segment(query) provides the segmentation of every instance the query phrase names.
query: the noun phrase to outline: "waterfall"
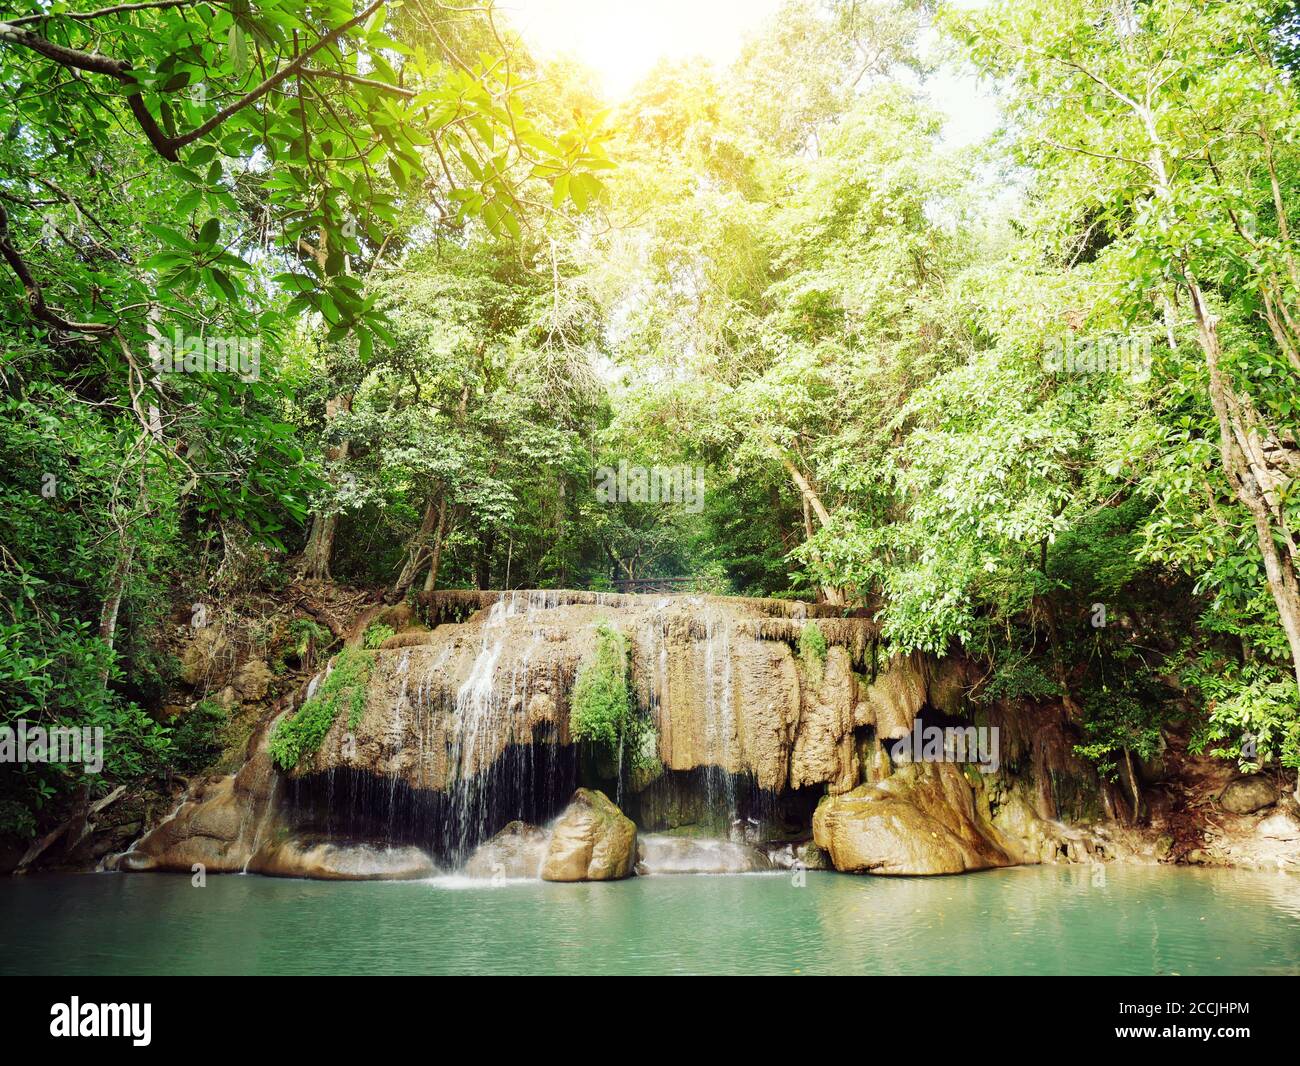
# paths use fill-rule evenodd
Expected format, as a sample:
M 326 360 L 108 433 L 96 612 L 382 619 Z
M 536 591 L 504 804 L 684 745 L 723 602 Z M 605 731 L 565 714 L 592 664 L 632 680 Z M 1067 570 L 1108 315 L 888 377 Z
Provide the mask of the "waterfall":
M 269 791 L 265 800 L 265 806 L 242 868 L 241 873 L 247 874 L 249 864 L 261 847 L 266 833 L 267 826 L 275 820 L 277 793 L 280 780 L 279 776 L 272 774 L 270 783 Z
M 439 651 L 425 670 L 416 694 L 415 704 L 417 709 L 418 779 L 421 787 L 429 788 L 433 779 L 436 754 L 430 740 L 437 735 L 434 720 L 435 710 L 441 707 L 435 697 L 439 692 L 444 670 L 456 646 L 454 641 L 448 640 Z
M 721 815 L 728 838 L 737 819 L 737 800 L 734 775 L 727 770 L 728 758 L 732 745 L 738 742 L 739 727 L 733 695 L 731 640 L 731 628 L 728 620 L 711 609 L 706 616 L 706 638 L 704 651 L 705 717 L 705 765 L 704 770 L 707 806 L 711 816 Z
M 634 641 L 632 653 L 634 664 L 644 664 L 644 669 L 633 668 L 635 689 L 634 697 L 639 706 L 639 711 L 647 715 L 654 724 L 660 757 L 664 757 L 665 729 L 667 717 L 663 712 L 664 694 L 667 690 L 668 662 L 667 620 L 662 613 L 671 601 L 662 598 L 646 617 Z M 617 804 L 622 805 L 624 778 L 623 752 L 620 747 Z
M 545 640 L 538 614 L 561 606 L 555 590 L 515 591 L 502 596 L 489 610 L 474 661 L 451 706 L 448 733 L 447 803 L 440 833 L 444 847 L 463 863 L 473 848 L 508 820 L 527 820 L 549 810 L 553 800 L 565 798 L 576 784 L 570 773 L 559 781 L 559 758 L 555 744 L 534 744 L 529 725 L 529 706 L 535 694 L 534 654 Z M 421 698 L 427 714 L 447 713 L 447 701 Z
M 481 756 L 480 739 L 492 727 L 497 707 L 494 685 L 496 666 L 503 650 L 506 619 L 515 611 L 516 597 L 513 592 L 491 606 L 483 631 L 479 651 L 468 676 L 457 692 L 451 728 L 449 782 L 456 854 L 462 858 L 467 853 L 470 841 L 483 837 L 487 797 L 478 760 Z
M 400 679 L 399 691 L 394 702 L 394 731 L 397 736 L 402 736 L 403 711 L 406 704 L 409 679 L 410 649 L 404 649 L 397 665 L 396 672 Z M 393 840 L 394 818 L 397 808 L 396 797 L 399 775 L 395 771 L 390 775 L 388 803 L 388 840 L 390 847 Z
M 647 831 L 678 832 L 749 843 L 811 819 L 813 792 L 786 793 L 793 758 L 801 758 L 801 779 L 832 781 L 840 766 L 813 748 L 799 747 L 802 713 L 823 713 L 815 728 L 827 729 L 852 718 L 852 707 L 804 706 L 791 646 L 800 630 L 797 616 L 824 617 L 812 607 L 784 602 L 516 590 L 499 594 L 464 590 L 449 601 L 463 620 L 411 631 L 373 657 L 361 725 L 353 731 L 347 718 L 355 707 L 350 696 L 311 764 L 274 780 L 268 795 L 261 775 L 276 772 L 266 746 L 277 721 L 268 720 L 251 757 L 266 761 L 237 786 L 236 775 L 199 783 L 148 846 L 129 853 L 135 869 L 189 867 L 188 855 L 211 853 L 238 873 L 250 854 L 282 840 L 418 848 L 449 866 L 463 866 L 477 847 L 514 821 L 542 827 L 560 812 L 579 784 L 602 789 Z M 660 766 L 641 767 L 620 750 L 615 781 L 609 763 L 573 742 L 567 716 L 572 685 L 592 649 L 593 623 L 609 617 L 632 641 L 636 711 L 654 721 Z M 863 620 L 825 618 L 829 642 L 852 649 L 865 646 L 869 632 Z M 204 828 L 219 818 L 235 822 L 237 846 L 212 845 Z M 331 662 L 306 684 L 307 698 L 319 696 Z

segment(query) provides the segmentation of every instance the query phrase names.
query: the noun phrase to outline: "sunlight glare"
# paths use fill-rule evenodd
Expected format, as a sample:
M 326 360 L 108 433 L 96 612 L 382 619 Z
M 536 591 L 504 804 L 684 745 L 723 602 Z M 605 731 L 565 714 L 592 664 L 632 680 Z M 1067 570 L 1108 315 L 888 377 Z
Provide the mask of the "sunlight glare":
M 684 59 L 699 56 L 721 66 L 730 63 L 739 53 L 746 38 L 759 30 L 766 19 L 778 9 L 780 0 L 649 0 L 637 2 L 602 0 L 503 0 L 500 6 L 528 42 L 543 56 L 571 54 L 598 73 L 611 100 L 621 99 L 661 58 Z

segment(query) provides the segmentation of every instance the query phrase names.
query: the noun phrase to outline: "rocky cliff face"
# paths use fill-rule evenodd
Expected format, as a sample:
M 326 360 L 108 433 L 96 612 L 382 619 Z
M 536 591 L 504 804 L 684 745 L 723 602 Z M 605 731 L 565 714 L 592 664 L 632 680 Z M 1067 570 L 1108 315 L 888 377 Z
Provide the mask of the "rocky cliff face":
M 254 735 L 240 773 L 198 784 L 182 807 L 120 860 L 123 869 L 210 869 L 322 877 L 422 876 L 433 856 L 444 866 L 535 868 L 546 849 L 524 826 L 503 843 L 511 862 L 471 854 L 510 822 L 544 822 L 557 814 L 580 784 L 601 785 L 646 830 L 728 837 L 742 848 L 788 841 L 792 853 L 813 835 L 838 869 L 880 873 L 948 873 L 1027 861 L 1085 858 L 1121 849 L 1056 822 L 1063 815 L 1105 817 L 1110 795 L 1041 723 L 1030 728 L 1004 708 L 972 708 L 963 699 L 969 684 L 958 664 L 931 664 L 916 656 L 877 662 L 869 620 L 835 617 L 833 608 L 784 601 L 536 592 L 434 594 L 420 603 L 426 623 L 394 635 L 373 655 L 363 699 L 338 714 L 318 747 L 284 775 L 272 765 L 267 742 L 276 721 L 292 716 L 324 683 L 320 677 Z M 609 767 L 577 750 L 569 731 L 569 700 L 577 672 L 596 647 L 595 623 L 603 618 L 628 638 L 631 690 L 655 729 L 655 752 L 649 768 Z M 893 746 L 922 722 L 976 722 L 1005 738 L 1000 769 L 984 773 L 951 763 L 902 767 Z M 620 829 L 617 863 L 587 855 L 582 877 L 627 876 L 633 860 Z M 655 844 L 641 858 L 651 866 L 714 861 Z M 551 864 L 557 877 L 578 876 L 577 845 Z M 568 836 L 587 840 L 593 817 L 572 815 Z M 767 852 L 746 851 L 746 869 L 771 865 Z

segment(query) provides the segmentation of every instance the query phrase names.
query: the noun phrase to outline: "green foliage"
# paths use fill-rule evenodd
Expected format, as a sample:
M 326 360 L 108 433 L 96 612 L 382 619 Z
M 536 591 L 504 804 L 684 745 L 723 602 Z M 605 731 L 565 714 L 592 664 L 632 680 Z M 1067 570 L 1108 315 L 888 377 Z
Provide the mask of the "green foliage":
M 799 656 L 807 676 L 819 682 L 823 673 L 828 647 L 825 635 L 815 621 L 806 621 L 802 627 L 798 643 Z
M 1152 759 L 1163 747 L 1161 728 L 1165 723 L 1159 703 L 1150 699 L 1150 693 L 1139 689 L 1114 689 L 1102 687 L 1090 692 L 1084 701 L 1084 729 L 1090 741 L 1075 747 L 1076 753 L 1094 762 L 1100 774 L 1110 780 L 1118 779 L 1120 761 L 1126 751 L 1140 759 Z
M 333 639 L 331 632 L 324 626 L 313 619 L 297 618 L 291 622 L 288 630 L 290 643 L 281 653 L 278 663 L 283 669 L 287 655 L 291 652 L 298 660 L 303 669 L 311 669 L 318 650 L 329 646 Z
M 1300 770 L 1300 719 L 1297 715 L 1294 679 L 1285 668 L 1263 661 L 1240 663 L 1207 650 L 1186 666 L 1182 680 L 1202 697 L 1208 712 L 1207 719 L 1196 732 L 1189 746 L 1195 752 L 1209 751 L 1223 758 L 1235 760 L 1246 773 L 1274 763 Z
M 980 704 L 1004 701 L 1040 700 L 1062 695 L 1060 685 L 1049 677 L 1042 664 L 1016 644 L 1000 646 L 994 653 L 992 670 L 973 695 Z
M 306 654 L 308 646 L 313 643 L 320 644 L 327 642 L 331 639 L 331 633 L 325 626 L 312 619 L 299 618 L 290 623 L 289 631 L 294 643 L 294 650 L 301 658 Z
M 597 643 L 594 654 L 583 662 L 577 675 L 571 697 L 570 728 L 575 739 L 603 746 L 614 752 L 621 744 L 631 710 L 631 702 L 627 681 L 627 643 L 622 634 L 607 621 L 603 620 L 596 624 Z
M 35 383 L 29 390 L 0 393 L 0 724 L 15 727 L 20 718 L 32 726 L 104 729 L 105 763 L 97 787 L 161 771 L 172 754 L 167 732 L 131 696 L 161 684 L 158 658 L 147 649 L 111 647 L 98 632 L 99 607 L 108 590 L 121 538 L 104 533 L 115 522 L 127 522 L 125 534 L 141 567 L 122 584 L 123 603 L 148 635 L 165 591 L 150 575 L 170 563 L 173 544 L 171 498 L 165 486 L 125 504 L 114 489 L 127 448 L 111 428 L 57 384 Z M 7 765 L 0 773 L 0 799 L 36 816 L 69 796 L 86 781 L 80 767 L 53 764 Z M 133 672 L 133 694 L 123 691 L 126 668 Z M 137 464 L 127 476 L 138 477 L 144 472 Z
M 171 763 L 183 773 L 193 773 L 206 769 L 220 756 L 225 745 L 225 736 L 229 720 L 228 710 L 215 700 L 208 699 L 200 701 L 181 715 L 170 731 L 172 750 Z
M 1078 602 L 1115 602 L 1143 575 L 1144 565 L 1140 556 L 1141 538 L 1138 531 L 1150 512 L 1149 501 L 1133 496 L 1117 505 L 1103 508 L 1090 515 L 1081 515 L 1076 523 L 1061 533 L 1049 550 L 1048 571 Z
M 627 680 L 628 652 L 626 638 L 605 619 L 596 624 L 596 649 L 580 666 L 570 698 L 570 729 L 574 739 L 592 744 L 613 757 L 625 756 L 631 769 L 649 768 L 656 760 L 656 746 L 653 722 L 637 713 Z
M 384 641 L 396 634 L 392 626 L 382 623 L 373 623 L 367 627 L 363 639 L 363 645 L 367 650 L 377 650 Z
M 37 825 L 34 814 L 25 804 L 12 800 L 0 800 L 0 837 L 15 837 L 19 839 L 30 839 L 36 835 Z
M 1031 169 L 1024 214 L 1049 271 L 1078 289 L 1084 323 L 1153 339 L 1150 380 L 1108 403 L 1095 460 L 1072 462 L 1071 493 L 1091 490 L 1108 503 L 1137 487 L 1123 520 L 1095 553 L 1065 552 L 1060 571 L 1078 592 L 1090 585 L 1133 603 L 1145 591 L 1142 612 L 1167 614 L 1149 579 L 1187 575 L 1196 597 L 1181 653 L 1193 696 L 1202 696 L 1209 721 L 1195 739 L 1200 747 L 1239 759 L 1243 734 L 1250 731 L 1258 759 L 1292 758 L 1300 708 L 1294 681 L 1300 648 L 1282 629 L 1280 611 L 1295 612 L 1294 576 L 1300 563 L 1286 533 L 1300 518 L 1293 460 L 1246 458 L 1241 440 L 1291 440 L 1300 400 L 1295 320 L 1279 310 L 1296 302 L 1295 237 L 1287 223 L 1300 175 L 1294 148 L 1300 101 L 1291 73 L 1293 12 L 1281 8 L 1210 0 L 1110 8 L 1084 0 L 1004 0 L 976 13 L 949 10 L 943 18 L 981 72 L 1003 82 L 1010 154 Z M 1149 735 L 1136 712 L 1122 709 L 1108 714 L 1109 728 L 1139 746 Z M 1260 476 L 1280 486 L 1268 499 L 1251 499 Z M 1122 481 L 1110 493 L 1101 474 Z
M 292 770 L 304 756 L 317 751 L 342 710 L 348 709 L 348 730 L 356 730 L 364 712 L 367 686 L 374 659 L 373 654 L 362 649 L 345 648 L 333 660 L 327 676 L 320 684 L 317 692 L 290 717 L 279 721 L 269 741 L 270 751 L 277 765 L 284 771 Z
M 117 270 L 103 308 L 93 308 L 100 271 L 76 271 L 67 278 L 91 333 L 100 333 L 135 296 L 153 297 L 172 309 L 195 297 L 232 307 L 254 303 L 265 290 L 254 248 L 268 237 L 276 242 L 274 283 L 287 297 L 288 314 L 318 312 L 335 340 L 355 331 L 364 347 L 387 336 L 384 317 L 350 268 L 373 259 L 399 222 L 401 200 L 434 181 L 430 163 L 455 182 L 446 208 L 457 220 L 480 219 L 494 233 L 518 238 L 524 185 L 531 179 L 559 207 L 570 200 L 581 211 L 602 192 L 596 172 L 608 167 L 599 132 L 586 120 L 565 131 L 538 122 L 510 81 L 511 62 L 494 27 L 475 10 L 454 19 L 409 0 L 404 11 L 378 0 L 360 10 L 338 0 L 310 6 L 295 0 L 270 0 L 233 9 L 185 1 L 153 9 L 111 8 L 85 20 L 87 3 L 71 3 L 51 13 L 31 2 L 21 30 L 0 45 L 0 74 L 13 87 L 8 112 L 24 137 L 6 137 L 5 172 L 31 195 L 12 200 L 24 228 L 40 229 L 40 213 L 27 210 L 42 177 L 75 177 L 105 198 L 121 186 L 110 173 L 88 182 L 84 176 L 116 158 L 126 174 L 137 167 L 170 209 L 141 218 L 139 271 Z M 133 341 L 145 333 L 142 310 L 117 323 Z M 60 217 L 73 226 L 80 210 L 70 195 L 60 197 Z M 77 57 L 92 52 L 114 70 L 102 72 Z M 356 56 L 368 55 L 365 77 L 358 76 Z M 287 76 L 297 87 L 294 93 L 275 88 Z M 444 29 L 430 34 L 430 18 Z

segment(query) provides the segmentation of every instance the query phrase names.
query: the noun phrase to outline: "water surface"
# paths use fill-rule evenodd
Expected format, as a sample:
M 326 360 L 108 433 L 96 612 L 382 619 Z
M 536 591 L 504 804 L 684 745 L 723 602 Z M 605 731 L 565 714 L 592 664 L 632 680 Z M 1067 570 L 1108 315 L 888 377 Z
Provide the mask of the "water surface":
M 486 974 L 545 973 L 895 974 L 1300 974 L 1300 876 L 1232 871 L 1105 867 L 1104 883 L 1087 867 L 1030 867 L 943 878 L 880 878 L 809 872 L 802 888 L 791 874 L 644 877 L 614 884 L 489 883 L 452 878 L 406 883 L 337 883 L 216 875 L 196 889 L 188 876 L 108 874 L 10 879 L 0 883 L 0 974 Z

